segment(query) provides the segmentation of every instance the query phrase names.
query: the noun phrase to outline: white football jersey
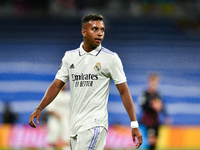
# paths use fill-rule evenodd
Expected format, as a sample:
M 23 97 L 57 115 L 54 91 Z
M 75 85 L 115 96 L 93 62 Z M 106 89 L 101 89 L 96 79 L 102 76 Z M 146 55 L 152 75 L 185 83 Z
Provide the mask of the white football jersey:
M 81 43 L 80 48 L 66 52 L 62 60 L 62 64 L 60 70 L 56 73 L 56 78 L 66 83 L 69 78 L 70 82 L 71 101 L 70 124 L 70 135 L 73 137 L 80 131 L 86 130 L 95 126 L 102 126 L 108 129 L 108 117 L 107 106 L 109 91 L 110 83 L 112 79 L 116 85 L 118 84 L 126 82 L 126 78 L 121 61 L 117 54 L 108 50 L 100 45 L 95 49 L 89 53 L 84 51 L 82 47 L 84 43 Z

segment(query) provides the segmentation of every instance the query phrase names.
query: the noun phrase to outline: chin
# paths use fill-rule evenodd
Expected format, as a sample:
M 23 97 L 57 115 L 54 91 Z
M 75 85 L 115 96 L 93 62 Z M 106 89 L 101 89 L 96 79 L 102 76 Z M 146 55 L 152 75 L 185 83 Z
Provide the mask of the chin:
M 93 49 L 97 48 L 100 44 L 99 45 L 95 45 L 91 46 L 93 47 Z
M 97 47 L 102 43 L 96 43 L 98 44 L 94 45 L 96 47 Z

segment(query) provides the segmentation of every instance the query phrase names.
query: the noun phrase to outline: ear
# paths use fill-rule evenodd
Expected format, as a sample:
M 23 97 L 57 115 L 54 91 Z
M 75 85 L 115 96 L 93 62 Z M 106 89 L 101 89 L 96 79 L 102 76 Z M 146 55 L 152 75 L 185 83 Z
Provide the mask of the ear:
M 86 35 L 86 29 L 84 28 L 82 28 L 82 34 L 84 38 Z

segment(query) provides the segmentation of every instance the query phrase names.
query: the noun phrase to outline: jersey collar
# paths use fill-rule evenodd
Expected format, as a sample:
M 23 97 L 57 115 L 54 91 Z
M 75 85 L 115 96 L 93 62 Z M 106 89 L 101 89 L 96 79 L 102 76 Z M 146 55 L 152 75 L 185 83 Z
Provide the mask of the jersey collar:
M 94 51 L 89 52 L 89 54 L 96 56 L 97 56 L 101 49 L 101 43 L 100 45 L 93 50 Z M 83 41 L 80 45 L 80 50 L 79 53 L 81 57 L 83 55 L 86 54 L 88 53 L 83 49 L 83 43 L 84 45 Z

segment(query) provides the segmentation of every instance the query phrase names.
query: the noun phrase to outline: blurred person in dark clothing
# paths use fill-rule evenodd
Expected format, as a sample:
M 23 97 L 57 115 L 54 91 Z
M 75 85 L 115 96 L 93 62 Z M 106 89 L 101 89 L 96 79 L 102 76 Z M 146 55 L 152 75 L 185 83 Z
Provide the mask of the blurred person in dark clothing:
M 15 123 L 15 122 L 17 119 L 18 118 L 16 114 L 12 111 L 9 104 L 7 103 L 6 102 L 4 109 L 4 110 L 2 114 L 2 119 L 3 123 L 11 124 Z
M 160 113 L 164 113 L 166 116 L 166 112 L 163 105 L 162 98 L 162 97 L 158 91 L 159 79 L 160 81 L 158 73 L 150 73 L 148 77 L 148 81 L 147 88 L 142 94 L 143 95 L 139 97 L 139 103 L 142 109 L 141 124 L 142 124 L 147 127 L 147 133 L 149 145 L 149 150 L 154 150 L 157 142 L 159 126 L 160 126 L 161 122 L 159 115 Z

